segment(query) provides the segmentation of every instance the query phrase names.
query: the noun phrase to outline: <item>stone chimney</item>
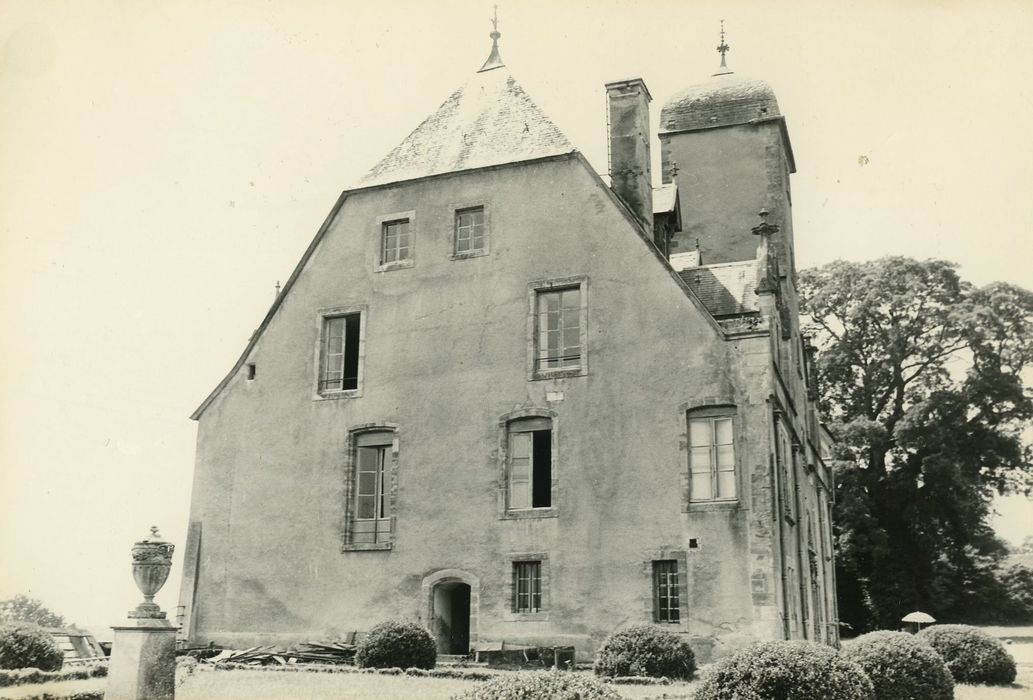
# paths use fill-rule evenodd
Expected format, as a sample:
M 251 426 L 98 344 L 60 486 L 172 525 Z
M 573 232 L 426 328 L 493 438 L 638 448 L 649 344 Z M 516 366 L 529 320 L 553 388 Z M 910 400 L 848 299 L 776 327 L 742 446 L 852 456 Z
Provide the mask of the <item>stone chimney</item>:
M 648 232 L 652 237 L 653 218 L 652 187 L 649 130 L 649 104 L 652 98 L 644 82 L 638 78 L 607 83 L 609 142 L 609 169 L 612 189 L 641 221 Z

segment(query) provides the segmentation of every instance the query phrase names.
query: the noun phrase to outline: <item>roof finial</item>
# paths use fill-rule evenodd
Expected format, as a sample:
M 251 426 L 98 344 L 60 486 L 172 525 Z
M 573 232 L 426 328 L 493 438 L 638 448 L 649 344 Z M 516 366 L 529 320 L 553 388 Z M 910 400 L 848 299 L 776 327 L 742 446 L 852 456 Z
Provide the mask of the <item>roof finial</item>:
M 721 42 L 717 48 L 717 50 L 721 55 L 720 70 L 713 75 L 720 75 L 732 73 L 727 67 L 726 58 L 726 53 L 731 50 L 725 41 L 724 20 L 720 20 L 721 24 L 720 34 Z
M 498 39 L 502 36 L 498 30 L 497 5 L 495 5 L 493 19 L 492 17 L 493 30 L 490 34 L 493 43 L 490 55 L 478 72 L 482 72 L 504 66 L 499 54 L 498 47 Z

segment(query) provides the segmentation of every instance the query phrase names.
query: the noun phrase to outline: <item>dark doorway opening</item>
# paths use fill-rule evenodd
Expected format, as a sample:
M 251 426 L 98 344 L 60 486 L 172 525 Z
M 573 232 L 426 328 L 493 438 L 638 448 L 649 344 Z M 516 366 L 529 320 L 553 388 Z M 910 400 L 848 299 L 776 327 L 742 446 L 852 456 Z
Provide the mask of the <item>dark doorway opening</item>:
M 470 645 L 470 625 L 471 587 L 463 582 L 451 581 L 438 584 L 434 589 L 433 600 L 434 628 L 439 653 L 465 655 L 469 653 Z

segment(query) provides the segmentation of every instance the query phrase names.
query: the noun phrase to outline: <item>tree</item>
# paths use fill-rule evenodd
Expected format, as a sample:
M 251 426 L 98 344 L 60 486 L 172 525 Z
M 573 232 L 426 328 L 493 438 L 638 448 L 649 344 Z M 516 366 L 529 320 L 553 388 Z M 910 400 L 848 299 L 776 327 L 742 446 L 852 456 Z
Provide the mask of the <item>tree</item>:
M 819 349 L 818 372 L 823 412 L 839 442 L 835 514 L 841 618 L 858 630 L 896 627 L 905 613 L 919 608 L 944 619 L 980 622 L 994 615 L 992 601 L 1006 593 L 997 571 L 1007 548 L 989 527 L 990 500 L 995 492 L 1030 492 L 1032 454 L 1021 438 L 1033 418 L 1033 396 L 1022 380 L 1033 363 L 1033 292 L 999 282 L 979 289 L 959 279 L 953 263 L 892 257 L 864 263 L 835 262 L 800 274 L 801 307 L 809 317 L 808 330 Z
M 67 627 L 68 625 L 64 617 L 55 613 L 49 609 L 40 601 L 22 594 L 18 594 L 14 597 L 0 602 L 0 622 L 4 623 L 25 622 L 31 622 L 43 627 Z

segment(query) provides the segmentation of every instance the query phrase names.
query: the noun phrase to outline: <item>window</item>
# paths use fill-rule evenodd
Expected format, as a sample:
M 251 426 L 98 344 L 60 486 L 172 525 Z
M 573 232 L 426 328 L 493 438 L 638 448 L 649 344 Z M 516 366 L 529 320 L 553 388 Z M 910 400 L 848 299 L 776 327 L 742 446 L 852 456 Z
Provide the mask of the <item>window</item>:
M 679 597 L 678 565 L 677 560 L 655 560 L 653 564 L 654 612 L 654 622 L 678 623 L 680 619 Z
M 349 543 L 355 545 L 373 545 L 389 543 L 392 539 L 392 526 L 390 508 L 390 477 L 393 458 L 393 433 L 385 431 L 358 433 L 354 439 L 355 448 L 352 493 L 352 502 L 350 506 L 350 534 Z
M 455 231 L 454 252 L 456 256 L 470 256 L 486 252 L 487 246 L 487 233 L 484 206 L 479 206 L 455 211 Z
M 541 561 L 520 561 L 513 563 L 513 613 L 536 613 L 541 611 L 542 607 L 541 580 Z
M 388 265 L 409 260 L 411 256 L 410 219 L 406 218 L 388 221 L 383 221 L 382 226 L 381 266 Z
M 320 365 L 318 385 L 318 392 L 322 395 L 338 392 L 353 391 L 358 389 L 360 336 L 361 313 L 351 313 L 323 317 L 322 336 L 320 346 Z
M 710 411 L 694 412 L 689 419 L 690 469 L 690 501 L 730 500 L 736 498 L 736 482 L 733 415 L 726 409 L 712 415 Z
M 536 307 L 536 371 L 571 369 L 581 368 L 582 356 L 581 329 L 581 287 L 570 287 L 562 289 L 538 291 Z
M 780 479 L 781 485 L 780 494 L 784 516 L 794 523 L 797 517 L 794 453 L 788 432 L 780 420 L 777 426 L 777 458 L 780 468 Z
M 507 495 L 507 509 L 514 510 L 537 508 L 549 508 L 552 504 L 552 439 L 551 420 L 547 418 L 527 418 L 509 422 L 508 433 Z

